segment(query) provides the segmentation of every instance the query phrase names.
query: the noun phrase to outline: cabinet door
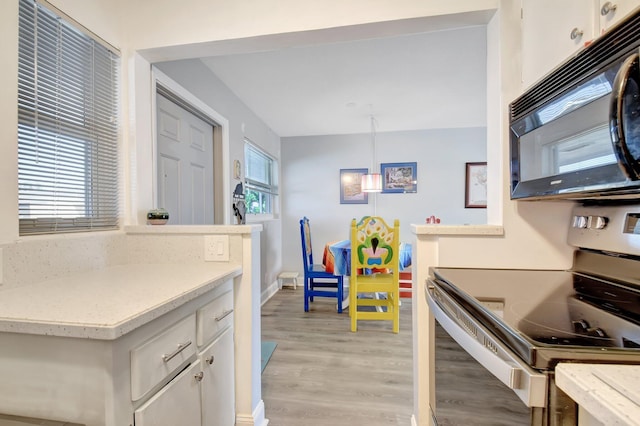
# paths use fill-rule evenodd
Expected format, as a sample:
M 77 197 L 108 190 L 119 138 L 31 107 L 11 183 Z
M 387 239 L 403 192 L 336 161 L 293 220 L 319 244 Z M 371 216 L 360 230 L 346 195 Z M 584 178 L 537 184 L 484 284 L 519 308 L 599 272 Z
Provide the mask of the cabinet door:
M 159 391 L 148 401 L 134 412 L 135 426 L 201 426 L 201 408 L 199 375 L 201 368 L 199 359 L 186 369 Z
M 640 5 L 640 0 L 601 0 L 599 1 L 600 27 L 601 33 L 609 29 Z
M 597 24 L 595 14 L 599 9 L 595 0 L 522 0 L 522 74 L 523 88 L 527 88 L 583 47 L 585 43 L 591 41 L 598 32 L 594 31 Z M 583 34 L 571 39 L 571 33 L 575 29 Z
M 203 372 L 202 387 L 202 426 L 233 426 L 235 422 L 235 396 L 234 355 L 233 328 L 228 328 L 225 332 L 207 347 L 202 353 L 200 357 Z

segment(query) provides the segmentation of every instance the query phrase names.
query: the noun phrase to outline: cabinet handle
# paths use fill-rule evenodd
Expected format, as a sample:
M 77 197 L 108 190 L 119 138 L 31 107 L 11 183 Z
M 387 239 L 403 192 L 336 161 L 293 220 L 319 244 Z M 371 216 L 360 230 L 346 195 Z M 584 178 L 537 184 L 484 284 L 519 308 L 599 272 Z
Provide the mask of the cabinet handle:
M 203 372 L 200 372 L 196 374 L 195 373 L 194 378 L 197 379 L 195 380 L 199 382 L 203 380 Z
M 225 311 L 219 316 L 214 319 L 218 322 L 220 321 L 229 315 L 233 312 L 233 309 L 229 309 L 231 310 Z
M 613 4 L 612 2 L 608 1 L 602 6 L 602 7 L 600 12 L 602 16 L 605 16 L 616 11 L 617 8 L 617 4 Z
M 206 359 L 205 362 L 210 365 L 212 365 L 214 363 L 215 357 L 212 355 Z
M 571 31 L 570 36 L 571 40 L 574 40 L 580 37 L 584 34 L 584 31 L 579 29 L 576 27 Z
M 187 342 L 179 344 L 177 348 L 171 353 L 162 355 L 162 359 L 165 363 L 168 362 L 181 352 L 186 348 L 192 344 L 192 340 Z

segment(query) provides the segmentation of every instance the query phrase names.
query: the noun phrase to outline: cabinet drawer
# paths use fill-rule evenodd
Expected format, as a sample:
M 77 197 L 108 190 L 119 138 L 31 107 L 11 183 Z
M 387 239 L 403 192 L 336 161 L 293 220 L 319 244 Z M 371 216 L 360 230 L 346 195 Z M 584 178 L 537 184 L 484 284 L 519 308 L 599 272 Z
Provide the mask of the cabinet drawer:
M 131 382 L 132 400 L 137 400 L 164 379 L 186 364 L 195 353 L 195 314 L 190 316 L 172 326 L 131 351 Z
M 217 335 L 233 323 L 233 293 L 231 283 L 228 283 L 228 290 L 212 301 L 208 304 L 204 306 L 197 311 L 197 342 L 198 346 L 202 346 L 208 343 Z

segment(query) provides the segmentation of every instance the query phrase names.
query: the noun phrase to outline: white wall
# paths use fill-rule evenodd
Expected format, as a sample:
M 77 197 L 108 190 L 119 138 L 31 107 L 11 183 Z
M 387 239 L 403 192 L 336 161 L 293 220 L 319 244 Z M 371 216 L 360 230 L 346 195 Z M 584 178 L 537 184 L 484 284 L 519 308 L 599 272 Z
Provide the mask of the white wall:
M 110 0 L 93 0 L 90 8 L 85 0 L 54 0 L 54 4 L 123 50 L 123 165 L 126 221 L 137 223 L 136 216 L 153 206 L 148 195 L 152 190 L 149 179 L 141 179 L 151 171 L 151 119 L 149 111 L 150 98 L 145 96 L 145 91 L 135 92 L 142 85 L 150 86 L 149 61 L 136 53 L 141 49 L 143 55 L 172 59 L 190 57 L 196 48 L 213 43 L 227 51 L 240 47 L 246 51 L 250 45 L 260 46 L 260 36 L 266 36 L 269 41 L 286 39 L 291 44 L 311 30 L 331 31 L 349 26 L 360 29 L 362 24 L 390 23 L 385 26 L 374 26 L 383 32 L 416 19 L 449 13 L 458 14 L 475 10 L 490 11 L 498 7 L 516 10 L 518 2 L 491 0 L 459 0 L 452 2 L 405 0 L 388 0 L 372 3 L 368 0 L 338 1 L 311 0 L 303 2 L 296 0 L 267 0 L 259 2 L 188 0 L 173 2 Z M 557 223 L 558 216 L 567 213 L 553 204 L 537 205 L 509 201 L 503 172 L 508 169 L 508 145 L 506 137 L 506 106 L 521 89 L 519 67 L 519 18 L 515 12 L 501 15 L 504 24 L 489 30 L 489 55 L 496 56 L 495 74 L 488 74 L 489 86 L 493 89 L 489 96 L 488 124 L 489 148 L 487 159 L 490 165 L 489 191 L 497 202 L 487 209 L 489 223 L 504 222 L 506 235 L 496 246 L 498 257 L 508 262 L 512 257 L 513 247 L 527 247 L 522 252 L 535 264 L 552 256 L 537 257 L 536 253 L 556 252 L 564 239 L 567 226 L 544 226 L 550 219 Z M 17 113 L 17 0 L 0 2 L 0 46 L 3 50 L 3 66 L 0 70 L 0 111 L 4 119 L 0 134 L 0 195 L 0 243 L 15 241 L 18 230 L 17 197 Z M 462 238 L 451 248 L 453 257 L 459 247 L 468 246 Z M 536 212 L 543 213 L 545 220 L 536 218 Z M 565 264 L 568 256 L 564 255 L 559 263 Z M 482 240 L 473 245 L 483 246 Z
M 410 224 L 425 224 L 425 218 L 434 215 L 440 217 L 443 224 L 483 224 L 487 222 L 486 209 L 468 209 L 464 208 L 465 186 L 465 162 L 486 161 L 486 128 L 459 128 L 396 132 L 385 132 L 376 134 L 376 171 L 380 171 L 379 163 L 417 162 L 417 193 L 397 194 L 370 194 L 368 204 L 340 204 L 339 170 L 347 168 L 372 168 L 372 134 L 343 135 L 282 138 L 282 201 L 283 265 L 285 270 L 302 271 L 299 220 L 306 215 L 311 223 L 314 261 L 320 264 L 324 243 L 348 238 L 348 229 L 351 219 L 376 214 L 388 220 L 399 219 L 401 226 L 401 241 L 410 242 L 413 237 L 410 230 Z
M 280 159 L 280 138 L 268 127 L 198 59 L 175 61 L 156 64 L 157 68 L 218 113 L 222 115 L 229 121 L 229 157 L 226 161 L 240 160 L 244 168 L 244 137 L 248 138 L 257 145 L 276 159 Z M 281 237 L 281 220 L 277 217 L 264 223 L 260 241 L 262 246 L 261 255 L 261 286 L 263 290 L 276 281 L 277 276 L 281 269 L 282 254 L 279 248 Z M 240 181 L 231 178 L 230 186 L 232 190 Z M 251 223 L 252 219 L 250 215 L 247 220 Z

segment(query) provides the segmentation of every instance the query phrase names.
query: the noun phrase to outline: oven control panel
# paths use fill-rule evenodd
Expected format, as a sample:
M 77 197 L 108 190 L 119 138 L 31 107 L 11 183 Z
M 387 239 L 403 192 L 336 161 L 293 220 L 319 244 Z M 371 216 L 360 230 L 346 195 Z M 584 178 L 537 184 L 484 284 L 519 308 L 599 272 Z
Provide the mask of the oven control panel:
M 627 254 L 640 255 L 640 205 L 624 205 L 620 206 L 577 206 L 573 209 L 568 234 L 568 243 L 576 247 L 603 250 Z
M 624 227 L 623 232 L 627 234 L 631 234 L 640 235 L 640 213 L 629 213 L 626 218 L 626 222 Z
M 584 228 L 595 229 L 603 229 L 608 225 L 609 218 L 605 216 L 590 216 L 574 215 L 573 217 L 572 226 L 575 228 L 586 229 Z

